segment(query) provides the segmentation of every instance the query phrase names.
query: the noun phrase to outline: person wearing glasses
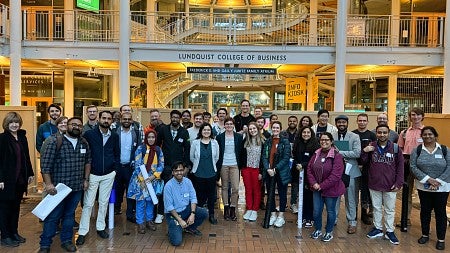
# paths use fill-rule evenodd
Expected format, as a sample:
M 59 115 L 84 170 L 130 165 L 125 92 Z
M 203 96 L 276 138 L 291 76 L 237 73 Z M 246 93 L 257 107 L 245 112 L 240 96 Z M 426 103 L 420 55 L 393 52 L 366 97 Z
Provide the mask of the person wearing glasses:
M 68 120 L 67 128 L 67 132 L 63 134 L 62 143 L 58 144 L 57 136 L 53 135 L 46 140 L 46 144 L 41 151 L 41 171 L 45 185 L 45 189 L 48 194 L 53 195 L 57 193 L 55 186 L 59 183 L 63 183 L 72 189 L 68 196 L 50 213 L 44 221 L 43 231 L 40 237 L 40 252 L 50 252 L 50 248 L 52 243 L 52 238 L 56 235 L 57 228 L 61 221 L 62 226 L 60 234 L 61 247 L 68 252 L 72 252 L 76 251 L 76 246 L 72 243 L 75 211 L 81 199 L 83 190 L 87 190 L 89 183 L 89 178 L 91 166 L 91 154 L 89 146 L 86 140 L 81 136 L 82 128 L 82 119 L 78 117 L 74 117 Z
M 83 126 L 83 130 L 82 128 L 83 133 L 89 130 L 93 129 L 97 126 L 98 122 L 98 109 L 96 105 L 90 105 L 86 107 L 86 115 L 88 119 L 88 120 Z
M 345 187 L 341 178 L 344 171 L 344 158 L 336 149 L 333 144 L 334 139 L 331 133 L 327 132 L 323 132 L 319 139 L 320 143 L 320 148 L 315 151 L 308 164 L 307 173 L 308 182 L 313 192 L 313 214 L 315 231 L 311 234 L 311 238 L 316 239 L 321 237 L 321 241 L 328 242 L 333 239 L 333 230 L 336 218 L 336 203 L 338 199 L 345 191 Z M 324 205 L 326 206 L 327 212 L 327 221 L 325 229 L 325 233 L 322 237 L 322 214 Z

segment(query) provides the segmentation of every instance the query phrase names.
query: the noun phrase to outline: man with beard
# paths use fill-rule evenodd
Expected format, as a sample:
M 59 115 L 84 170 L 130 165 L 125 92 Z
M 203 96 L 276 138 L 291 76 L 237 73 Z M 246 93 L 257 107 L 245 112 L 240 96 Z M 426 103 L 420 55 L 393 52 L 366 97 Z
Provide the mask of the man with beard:
M 63 183 L 72 189 L 71 193 L 50 213 L 44 221 L 43 231 L 40 237 L 40 252 L 49 252 L 53 237 L 56 233 L 58 225 L 61 219 L 62 226 L 60 234 L 61 247 L 69 252 L 76 252 L 76 247 L 72 244 L 75 212 L 82 195 L 82 191 L 87 189 L 89 184 L 89 176 L 91 168 L 91 153 L 88 143 L 81 135 L 82 123 L 82 119 L 78 117 L 74 117 L 68 120 L 68 127 L 67 132 L 63 135 L 61 144 L 59 145 L 55 134 L 47 140 L 47 145 L 42 149 L 41 156 L 41 171 L 45 185 L 45 189 L 48 194 L 53 195 L 57 193 L 55 186 L 59 183 Z
M 266 139 L 268 139 L 271 135 L 268 131 L 264 129 L 265 121 L 265 119 L 261 116 L 260 116 L 256 118 L 256 122 L 259 130 L 265 138 Z
M 386 113 L 384 112 L 377 116 L 377 125 L 388 125 L 388 117 Z M 389 132 L 389 140 L 394 143 L 397 143 L 399 138 L 399 137 L 398 133 L 393 130 L 390 129 Z M 376 129 L 373 129 L 372 131 L 375 135 L 376 133 Z
M 86 109 L 86 113 L 88 120 L 83 126 L 83 133 L 89 130 L 93 129 L 97 126 L 98 122 L 98 109 L 96 105 L 88 105 Z
M 134 161 L 136 149 L 142 142 L 139 130 L 134 127 L 132 115 L 130 112 L 122 112 L 121 117 L 120 125 L 111 131 L 118 134 L 119 138 L 120 154 L 120 168 L 116 172 L 115 182 L 116 198 L 114 211 L 115 215 L 121 214 L 121 207 L 123 200 L 124 192 L 128 192 L 128 187 L 131 176 L 134 170 Z M 135 208 L 135 200 L 126 198 L 127 205 L 126 210 L 126 214 L 127 220 L 134 223 L 135 221 L 135 215 L 132 213 Z
M 201 125 L 203 125 L 204 121 L 204 118 L 203 113 L 195 113 L 194 116 L 194 126 L 188 129 L 189 137 L 191 142 L 196 139 Z
M 297 203 L 298 199 L 299 183 L 298 177 L 299 178 L 298 170 L 294 169 L 291 169 L 291 174 L 292 178 L 291 183 L 291 191 L 290 208 L 293 214 L 299 213 L 298 212 L 298 207 Z M 291 149 L 292 151 L 294 141 L 297 134 L 298 119 L 296 116 L 292 115 L 288 117 L 288 128 L 280 133 L 280 137 L 281 136 L 288 139 L 291 145 Z M 292 159 L 292 155 L 291 153 L 291 157 Z
M 346 189 L 345 196 L 346 217 L 348 222 L 347 234 L 352 234 L 356 233 L 356 215 L 359 197 L 359 179 L 361 175 L 361 171 L 359 169 L 357 160 L 360 156 L 361 150 L 361 143 L 358 135 L 348 130 L 348 117 L 344 115 L 340 115 L 335 118 L 336 125 L 338 132 L 333 133 L 334 143 L 338 148 L 340 153 L 346 161 L 347 166 L 352 166 L 348 171 L 345 167 L 345 174 L 350 175 L 350 181 L 349 185 Z M 340 197 L 336 204 L 336 217 L 338 217 L 340 202 Z
M 110 129 L 114 130 L 114 129 L 119 127 L 121 123 L 121 114 L 125 113 L 129 113 L 132 114 L 133 110 L 131 106 L 129 104 L 125 104 L 121 106 L 119 110 L 120 114 L 119 115 L 119 120 L 111 124 L 111 125 Z M 144 130 L 142 125 L 140 122 L 132 120 L 132 127 L 136 132 L 136 133 L 140 135 L 140 138 L 141 142 L 137 144 L 139 145 L 142 144 L 144 139 Z
M 157 141 L 157 145 L 161 147 L 163 152 L 164 158 L 165 167 L 160 177 L 164 180 L 165 185 L 172 177 L 171 165 L 178 161 L 182 161 L 183 162 L 190 167 L 191 162 L 190 159 L 190 149 L 189 134 L 187 130 L 183 128 L 180 124 L 181 112 L 177 110 L 173 110 L 170 112 L 171 124 L 160 127 L 158 133 Z M 158 213 L 155 220 L 155 223 L 162 223 L 164 215 L 164 204 L 162 200 L 158 204 Z M 185 175 L 186 175 L 188 171 L 186 168 Z
M 368 176 L 369 164 L 363 162 L 360 157 L 358 160 L 358 165 L 362 173 L 362 176 L 360 181 L 361 199 L 361 219 L 364 224 L 368 225 L 372 225 L 373 209 L 372 202 L 370 198 L 370 194 L 368 186 Z M 358 128 L 352 131 L 359 136 L 361 144 L 361 151 L 370 143 L 376 141 L 377 139 L 376 135 L 367 128 L 369 122 L 368 119 L 368 114 L 362 113 L 357 116 L 357 124 Z M 362 151 L 360 156 L 362 157 L 363 153 Z
M 212 124 L 212 131 L 214 136 L 216 136 L 224 132 L 225 132 L 224 119 L 225 121 L 226 116 L 228 116 L 228 110 L 227 112 L 226 108 L 219 108 L 216 113 L 217 116 L 219 120 L 216 122 Z
M 40 125 L 36 133 L 36 149 L 39 153 L 41 151 L 42 145 L 46 138 L 50 137 L 49 136 L 58 132 L 57 126 L 55 122 L 61 115 L 61 108 L 60 106 L 55 104 L 51 104 L 47 109 L 48 115 L 49 113 L 50 120 Z
M 182 127 L 186 129 L 190 128 L 194 125 L 193 124 L 191 121 L 191 112 L 188 110 L 186 110 L 182 112 L 182 116 L 181 119 L 182 123 Z
M 97 128 L 87 131 L 84 135 L 90 146 L 92 161 L 90 175 L 87 179 L 89 184 L 84 196 L 84 204 L 81 217 L 80 226 L 78 232 L 79 236 L 76 242 L 77 245 L 83 245 L 85 241 L 85 237 L 89 231 L 90 218 L 96 195 L 98 190 L 98 212 L 96 224 L 97 233 L 101 238 L 105 239 L 110 236 L 105 230 L 106 225 L 105 222 L 107 208 L 111 191 L 113 185 L 116 172 L 120 167 L 120 159 L 119 136 L 110 130 L 113 114 L 109 111 L 102 111 L 99 115 L 99 123 Z
M 250 104 L 249 100 L 245 99 L 244 98 L 241 102 L 241 113 L 233 117 L 233 118 L 235 122 L 235 131 L 242 134 L 246 129 L 248 125 L 248 123 L 253 122 L 255 121 L 255 117 L 251 114 L 250 113 Z
M 159 128 L 160 127 L 164 125 L 163 121 L 161 119 L 161 115 L 158 109 L 151 109 L 150 112 L 150 123 L 146 128 L 146 130 L 151 128 L 158 132 Z

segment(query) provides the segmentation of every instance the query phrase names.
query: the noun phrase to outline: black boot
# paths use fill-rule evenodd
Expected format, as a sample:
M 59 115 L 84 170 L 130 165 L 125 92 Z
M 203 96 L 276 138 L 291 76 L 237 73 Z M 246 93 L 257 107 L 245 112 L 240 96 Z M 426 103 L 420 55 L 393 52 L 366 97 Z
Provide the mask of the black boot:
M 362 208 L 361 211 L 361 219 L 363 223 L 367 225 L 371 225 L 373 221 L 370 217 L 368 213 L 369 210 L 365 208 Z
M 236 213 L 236 207 L 231 206 L 230 209 L 230 218 L 232 221 L 236 221 L 237 220 Z
M 227 205 L 225 205 L 224 208 L 224 219 L 226 220 L 230 220 L 230 207 Z

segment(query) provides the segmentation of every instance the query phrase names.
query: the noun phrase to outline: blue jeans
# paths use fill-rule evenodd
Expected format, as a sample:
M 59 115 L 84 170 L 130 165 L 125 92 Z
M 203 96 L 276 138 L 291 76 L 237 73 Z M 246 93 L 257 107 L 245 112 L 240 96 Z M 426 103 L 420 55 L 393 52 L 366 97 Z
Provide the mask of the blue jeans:
M 313 193 L 313 202 L 314 210 L 313 208 L 314 225 L 316 230 L 322 230 L 322 215 L 323 209 L 325 204 L 327 212 L 327 217 L 326 232 L 328 233 L 332 233 L 336 218 L 336 211 L 335 213 L 336 203 L 338 197 L 322 197 L 321 192 L 315 191 Z
M 149 201 L 145 200 L 137 200 L 136 203 L 136 223 L 138 224 L 142 224 L 146 221 L 152 221 L 154 217 L 154 205 L 152 201 L 150 199 Z
M 182 237 L 183 229 L 173 217 L 170 213 L 166 213 L 166 218 L 168 226 L 168 234 L 170 243 L 174 246 L 179 246 L 182 242 Z M 208 217 L 208 213 L 206 209 L 197 206 L 196 209 L 195 219 L 193 224 L 188 227 L 192 229 L 195 229 L 202 224 L 204 220 Z M 184 211 L 178 213 L 183 220 L 185 220 L 189 217 L 191 213 L 191 208 L 189 204 Z
M 61 244 L 68 242 L 72 242 L 75 211 L 81 199 L 82 190 L 78 191 L 72 191 L 47 217 L 44 221 L 43 231 L 40 237 L 41 239 L 40 244 L 41 248 L 49 248 L 52 243 L 52 238 L 55 236 L 59 222 L 61 221 L 62 226 L 60 234 L 60 238 Z

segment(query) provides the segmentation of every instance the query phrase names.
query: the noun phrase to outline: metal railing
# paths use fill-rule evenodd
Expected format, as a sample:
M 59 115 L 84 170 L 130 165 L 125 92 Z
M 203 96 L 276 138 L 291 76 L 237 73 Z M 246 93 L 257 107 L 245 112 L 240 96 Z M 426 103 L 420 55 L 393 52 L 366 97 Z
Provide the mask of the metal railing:
M 147 43 L 196 44 L 245 45 L 281 45 L 304 46 L 335 46 L 336 14 L 311 15 L 307 13 L 304 8 L 299 8 L 295 13 L 253 14 L 168 13 L 158 12 L 131 12 L 130 16 L 131 24 L 130 42 Z M 405 16 L 395 17 L 388 15 L 381 16 L 371 15 L 349 15 L 347 25 L 347 47 L 443 47 L 445 16 L 434 14 L 430 16 Z M 101 42 L 119 42 L 119 11 L 103 11 L 96 13 L 77 10 L 69 11 L 54 11 L 23 11 L 24 28 L 23 35 L 23 40 L 55 40 Z M 8 33 L 7 26 L 7 7 L 2 7 L 0 14 L 0 30 L 6 30 L 5 37 Z
M 0 41 L 4 42 L 6 38 L 9 38 L 10 31 L 9 26 L 10 26 L 9 17 L 9 7 L 5 5 L 1 4 L 0 5 Z

